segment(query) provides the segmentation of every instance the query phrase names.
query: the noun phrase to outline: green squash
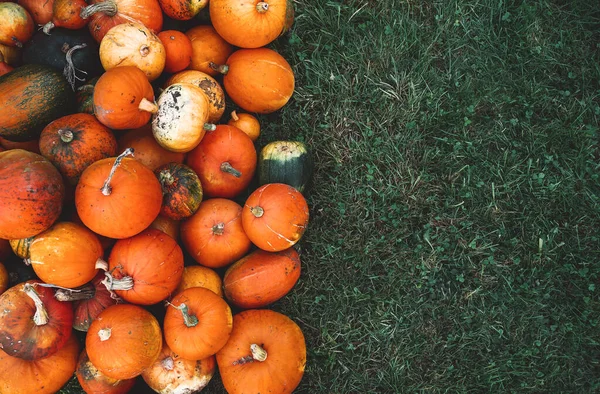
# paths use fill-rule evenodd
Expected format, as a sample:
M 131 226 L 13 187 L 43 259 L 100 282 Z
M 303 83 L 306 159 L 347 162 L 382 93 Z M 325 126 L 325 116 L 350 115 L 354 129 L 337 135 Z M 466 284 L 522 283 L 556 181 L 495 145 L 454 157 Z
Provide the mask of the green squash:
M 293 141 L 275 141 L 266 145 L 261 151 L 258 162 L 258 181 L 260 186 L 269 183 L 283 183 L 292 186 L 302 193 L 306 191 L 310 185 L 313 172 L 313 160 L 305 144 L 301 142 Z

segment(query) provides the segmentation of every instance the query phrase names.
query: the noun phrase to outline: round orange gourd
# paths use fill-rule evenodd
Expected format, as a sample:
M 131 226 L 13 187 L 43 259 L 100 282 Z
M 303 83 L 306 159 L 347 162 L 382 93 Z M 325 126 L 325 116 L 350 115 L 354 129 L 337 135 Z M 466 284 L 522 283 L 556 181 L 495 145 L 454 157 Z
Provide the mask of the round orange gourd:
M 193 258 L 200 264 L 207 267 L 216 268 L 223 267 L 239 259 L 249 251 L 251 243 L 244 231 L 241 221 L 242 207 L 233 201 L 219 198 L 203 201 L 195 214 L 181 224 L 181 236 L 184 247 Z
M 161 147 L 156 141 L 152 133 L 152 129 L 151 122 L 139 128 L 128 131 L 118 140 L 119 151 L 122 152 L 129 147 L 134 149 L 134 159 L 140 162 L 153 171 L 157 168 L 165 164 L 173 162 L 178 163 L 183 163 L 185 155 L 183 152 L 171 152 Z
M 54 0 L 52 8 L 52 20 L 43 25 L 43 32 L 50 35 L 50 31 L 55 27 L 60 27 L 73 30 L 77 30 L 82 28 L 86 25 L 88 21 L 80 16 L 81 10 L 87 6 L 86 0 Z
M 75 190 L 75 205 L 81 221 L 89 228 L 96 233 L 107 237 L 120 239 L 130 237 L 137 234 L 149 226 L 159 214 L 162 202 L 162 194 L 160 185 L 152 171 L 136 160 L 124 157 L 132 151 L 127 150 L 117 158 L 110 158 L 97 161 L 86 169 L 82 174 Z
M 164 71 L 166 59 L 166 51 L 160 39 L 149 29 L 140 23 L 122 23 L 110 29 L 101 41 L 99 51 L 100 60 L 105 70 L 109 70 L 116 67 L 129 66 L 134 66 L 142 70 L 150 82 L 154 80 Z
M 44 25 L 52 19 L 52 15 L 53 7 L 54 0 L 46 0 L 42 1 L 38 0 L 18 0 L 17 3 L 25 8 L 30 14 L 34 21 L 35 25 Z
M 211 0 L 209 5 L 211 21 L 218 33 L 227 41 L 233 45 L 244 48 L 256 48 L 266 46 L 289 29 L 294 16 L 293 4 L 291 0 L 266 0 L 262 1 L 250 0 Z M 243 29 L 238 28 L 244 25 Z
M 288 62 L 276 52 L 267 48 L 260 48 L 256 49 L 242 49 L 235 52 L 228 58 L 225 66 L 216 67 L 220 72 L 225 74 L 223 82 L 226 91 L 234 102 L 247 111 L 265 114 L 275 112 L 284 106 L 289 100 L 294 92 L 295 80 L 294 74 Z
M 232 198 L 238 195 L 250 184 L 257 165 L 257 154 L 252 140 L 243 132 L 235 127 L 227 125 L 218 125 L 214 131 L 207 132 L 200 144 L 187 155 L 186 162 L 198 175 L 202 184 L 204 192 L 207 196 L 216 197 Z
M 164 88 L 177 83 L 188 83 L 198 87 L 204 92 L 208 100 L 209 106 L 209 111 L 208 122 L 216 124 L 220 120 L 225 109 L 225 95 L 223 90 L 219 83 L 211 76 L 203 72 L 195 70 L 184 70 L 170 77 L 166 83 Z
M 242 213 L 242 222 L 244 230 L 252 242 L 261 249 L 268 251 L 279 251 L 287 249 L 297 243 L 302 236 L 308 224 L 309 216 L 309 209 L 306 201 L 302 194 L 289 185 L 278 183 L 270 183 L 262 186 L 253 192 L 246 201 Z
M 244 132 L 249 136 L 252 141 L 256 141 L 260 135 L 260 124 L 257 118 L 247 113 L 238 113 L 232 110 L 230 119 L 227 124 L 238 128 Z
M 12 2 L 0 3 L 0 26 L 0 44 L 21 48 L 32 36 L 34 32 L 34 22 L 28 11 L 22 6 Z
M 174 297 L 166 312 L 164 320 L 164 334 L 166 343 L 174 352 L 183 358 L 191 360 L 199 360 L 212 356 L 223 347 L 229 338 L 232 328 L 232 316 L 230 308 L 223 299 L 208 289 L 200 287 L 195 287 L 184 290 Z
M 113 68 L 104 73 L 98 80 L 95 86 L 93 97 L 94 113 L 100 122 L 112 129 L 131 129 L 141 127 L 150 121 L 152 113 L 157 112 L 157 106 L 153 103 L 154 97 L 153 89 L 144 72 L 133 66 L 122 66 Z
M 191 266 L 184 267 L 183 274 L 179 285 L 174 293 L 177 294 L 186 289 L 194 287 L 202 287 L 208 289 L 223 298 L 222 281 L 219 275 L 213 270 L 209 268 L 197 265 Z
M 82 389 L 87 393 L 118 394 L 127 394 L 133 387 L 135 385 L 136 379 L 129 379 L 121 380 L 113 379 L 100 372 L 90 361 L 85 348 L 79 358 L 75 374 Z
M 210 66 L 211 62 L 218 65 L 224 64 L 229 56 L 233 52 L 234 48 L 220 36 L 212 26 L 204 25 L 200 25 L 189 29 L 186 33 L 192 44 L 192 60 L 190 64 L 189 69 L 201 71 L 212 76 L 218 75 L 217 71 Z
M 130 379 L 140 375 L 146 368 L 150 367 L 159 356 L 162 346 L 162 335 L 160 326 L 156 318 L 149 312 L 139 306 L 128 304 L 118 304 L 106 308 L 92 323 L 86 335 L 86 348 L 90 362 L 101 372 L 108 377 L 119 380 Z
M 0 152 L 0 210 L 1 214 L 0 227 L 0 238 L 7 239 L 19 239 L 33 236 L 49 228 L 61 214 L 64 192 L 64 185 L 62 177 L 56 168 L 44 157 L 34 153 L 19 149 Z
M 306 346 L 304 336 L 297 324 L 283 314 L 269 310 L 248 310 L 237 314 L 234 318 L 234 329 L 228 342 L 216 355 L 219 370 L 223 384 L 229 394 L 256 393 L 275 393 L 288 394 L 293 392 L 301 380 L 304 373 L 306 361 Z
M 165 49 L 166 55 L 166 61 L 164 71 L 168 73 L 174 73 L 183 70 L 189 66 L 192 58 L 192 45 L 190 39 L 182 32 L 174 30 L 167 30 L 160 32 L 157 36 L 161 41 Z
M 208 4 L 208 0 L 159 0 L 161 7 L 166 15 L 173 19 L 178 20 L 189 20 L 193 18 Z

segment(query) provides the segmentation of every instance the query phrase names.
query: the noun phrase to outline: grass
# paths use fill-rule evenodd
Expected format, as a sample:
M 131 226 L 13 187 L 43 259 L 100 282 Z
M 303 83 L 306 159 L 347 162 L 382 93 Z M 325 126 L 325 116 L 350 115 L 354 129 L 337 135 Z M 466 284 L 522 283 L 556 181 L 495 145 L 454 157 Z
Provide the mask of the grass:
M 600 158 L 598 126 L 600 119 L 600 11 L 593 2 L 552 0 L 526 1 L 481 0 L 415 1 L 378 0 L 314 1 L 296 0 L 296 20 L 292 31 L 273 45 L 288 59 L 296 74 L 296 92 L 291 102 L 281 112 L 261 118 L 265 129 L 259 147 L 274 139 L 305 140 L 313 151 L 316 163 L 314 186 L 308 194 L 312 222 L 300 245 L 304 272 L 294 291 L 271 307 L 292 317 L 305 332 L 308 350 L 307 369 L 297 393 L 487 392 L 596 392 L 600 390 Z M 217 378 L 204 392 L 224 393 Z

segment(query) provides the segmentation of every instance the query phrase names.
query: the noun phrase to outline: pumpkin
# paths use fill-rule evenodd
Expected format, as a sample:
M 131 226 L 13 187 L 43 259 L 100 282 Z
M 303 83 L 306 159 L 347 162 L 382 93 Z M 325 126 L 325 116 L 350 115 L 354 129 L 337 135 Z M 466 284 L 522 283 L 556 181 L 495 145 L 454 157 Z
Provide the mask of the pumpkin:
M 31 361 L 23 360 L 19 358 L 9 356 L 4 351 L 0 350 L 0 392 L 14 394 L 52 394 L 58 392 L 69 380 L 72 377 L 75 370 L 79 353 L 79 343 L 75 336 L 71 336 L 63 347 L 53 354 L 45 358 Z
M 138 235 L 117 241 L 112 250 L 108 259 L 109 265 L 106 284 L 109 290 L 113 290 L 126 301 L 141 305 L 151 305 L 167 298 L 177 287 L 181 279 L 184 263 L 182 250 L 174 239 L 157 229 L 147 229 Z
M 154 95 L 152 86 L 144 73 L 139 68 L 132 66 L 123 66 L 110 69 L 99 78 L 94 88 L 93 102 L 94 106 L 94 113 L 100 122 L 112 129 L 129 129 L 141 127 L 150 121 L 152 113 L 157 111 L 157 106 L 153 103 Z
M 222 281 L 219 275 L 213 270 L 209 268 L 197 265 L 191 266 L 184 267 L 183 274 L 179 285 L 173 294 L 177 294 L 186 289 L 194 287 L 202 287 L 210 290 L 219 296 L 223 298 Z
M 246 0 L 211 0 L 209 5 L 212 24 L 219 34 L 227 41 L 233 45 L 244 48 L 256 48 L 266 46 L 288 30 L 290 26 L 289 20 L 293 18 L 294 11 L 292 0 L 268 0 L 264 1 Z
M 284 106 L 289 100 L 294 92 L 295 80 L 293 71 L 287 61 L 275 51 L 267 48 L 259 48 L 257 49 L 242 49 L 235 52 L 228 58 L 226 64 L 220 67 L 213 64 L 213 68 L 224 74 L 223 83 L 226 91 L 234 102 L 247 111 L 265 114 L 275 112 Z
M 28 262 L 30 255 L 30 247 L 32 240 L 33 242 L 34 237 L 26 237 L 28 238 L 16 239 L 12 239 L 8 241 L 14 254 L 18 257 Z
M 197 147 L 188 154 L 186 162 L 199 176 L 205 195 L 212 197 L 218 197 L 231 198 L 236 196 L 249 186 L 256 168 L 257 160 L 256 150 L 252 141 L 245 133 L 235 127 L 226 125 L 218 125 L 214 131 L 209 131 Z
M 77 112 L 80 113 L 94 114 L 93 103 L 93 96 L 95 84 L 97 83 L 98 77 L 94 77 L 76 89 L 76 94 Z
M 170 85 L 162 92 L 157 101 L 158 111 L 153 115 L 152 126 L 153 135 L 157 142 L 165 149 L 176 152 L 189 152 L 197 146 L 203 138 L 207 130 L 214 130 L 216 125 L 207 123 L 208 117 L 208 101 L 204 93 L 198 87 L 186 83 Z
M 158 357 L 162 348 L 162 335 L 160 326 L 156 318 L 149 312 L 139 306 L 130 304 L 118 304 L 106 308 L 91 324 L 86 336 L 86 348 L 90 362 L 101 372 L 108 377 L 119 380 L 130 379 L 140 375 L 145 369 L 151 366 Z
M 122 23 L 137 22 L 144 25 L 154 33 L 158 33 L 162 30 L 163 16 L 160 6 L 157 0 L 90 0 L 90 5 L 83 9 L 80 16 L 85 19 L 90 18 L 88 25 L 90 31 L 95 40 L 99 43 L 111 28 Z
M 130 147 L 135 150 L 134 158 L 153 171 L 157 168 L 165 164 L 173 162 L 180 163 L 184 162 L 185 153 L 179 152 L 172 152 L 161 147 L 156 141 L 152 133 L 152 125 L 149 123 L 139 128 L 128 131 L 119 139 L 118 144 L 121 152 Z
M 271 183 L 260 187 L 249 196 L 244 205 L 242 215 L 242 222 L 244 230 L 251 241 L 261 249 L 274 252 L 286 249 L 297 243 L 302 236 L 308 224 L 309 216 L 308 204 L 302 194 L 291 186 L 279 183 Z
M 44 65 L 28 64 L 17 68 L 11 72 L 0 77 L 0 131 L 0 136 L 8 140 L 20 142 L 33 140 L 38 138 L 43 128 L 52 121 L 62 116 L 72 113 L 74 109 L 74 94 L 68 83 L 59 71 Z
M 17 3 L 27 10 L 33 19 L 36 25 L 44 25 L 52 19 L 52 13 L 54 0 L 46 0 L 42 1 L 38 0 L 18 0 Z
M 250 114 L 246 113 L 237 113 L 236 111 L 232 111 L 230 115 L 231 117 L 229 121 L 228 120 L 228 125 L 233 126 L 238 128 L 244 132 L 249 136 L 252 141 L 256 141 L 260 135 L 260 124 L 257 118 Z
M 220 64 L 224 64 L 229 56 L 233 52 L 234 48 L 221 37 L 212 26 L 206 25 L 200 25 L 189 29 L 186 33 L 192 44 L 192 58 L 189 69 L 200 71 L 213 76 L 219 75 L 217 71 L 210 67 L 210 63 Z
M 145 370 L 142 374 L 142 378 L 151 389 L 158 393 L 164 394 L 179 393 L 197 393 L 203 389 L 210 381 L 215 371 L 216 364 L 214 355 L 201 360 L 188 360 L 181 357 L 170 349 L 166 343 L 163 343 L 163 348 L 158 358 L 152 366 Z
M 105 70 L 109 70 L 116 67 L 129 66 L 134 66 L 143 71 L 149 81 L 153 81 L 162 73 L 165 66 L 166 56 L 166 51 L 160 39 L 146 27 L 140 23 L 123 23 L 110 29 L 101 41 L 99 51 L 101 63 Z
M 0 261 L 0 295 L 5 292 L 8 288 L 9 282 L 9 276 L 8 272 L 3 264 Z
M 165 85 L 165 87 L 178 83 L 189 83 L 200 88 L 205 94 L 208 100 L 209 108 L 208 122 L 216 124 L 220 120 L 225 108 L 225 98 L 224 91 L 216 80 L 208 74 L 195 70 L 184 70 L 170 77 Z
M 81 173 L 91 164 L 102 159 L 115 156 L 117 152 L 117 143 L 112 131 L 103 125 L 93 115 L 80 113 L 59 118 L 45 127 L 40 136 L 39 144 L 42 155 L 52 162 L 71 185 L 76 185 Z
M 172 238 L 176 240 L 179 238 L 179 231 L 180 222 L 176 220 L 171 219 L 159 214 L 155 220 L 151 224 L 147 229 L 153 228 L 161 231 L 168 235 Z
M 200 264 L 207 267 L 216 268 L 223 267 L 236 261 L 246 254 L 251 247 L 251 243 L 244 231 L 241 221 L 242 207 L 233 201 L 219 198 L 203 201 L 195 214 L 181 224 L 181 236 L 183 245 L 190 255 Z
M 23 7 L 15 3 L 8 2 L 6 3 L 0 3 L 0 20 L 3 22 L 0 25 L 0 43 L 6 45 L 11 46 L 22 47 L 24 43 L 30 39 L 34 32 L 34 23 L 32 18 L 28 11 Z
M 124 157 L 132 152 L 127 150 L 118 157 L 100 160 L 89 166 L 82 174 L 75 190 L 75 204 L 79 217 L 85 225 L 97 234 L 116 239 L 127 238 L 137 234 L 149 226 L 159 214 L 162 202 L 162 194 L 160 185 L 152 171 L 134 159 Z
M 29 259 L 36 274 L 42 281 L 61 287 L 71 288 L 81 286 L 93 279 L 99 269 L 107 264 L 102 260 L 103 250 L 99 240 L 95 234 L 84 226 L 69 222 L 58 222 L 47 230 L 35 236 L 29 245 Z
M 180 220 L 188 217 L 194 214 L 197 210 L 202 200 L 202 187 L 199 179 L 196 173 L 189 167 L 183 164 L 175 163 L 168 163 L 156 169 L 155 173 L 161 185 L 163 196 L 163 201 L 161 210 L 161 214 L 169 218 L 176 220 Z
M 168 73 L 174 73 L 183 70 L 189 66 L 192 58 L 192 45 L 190 39 L 182 32 L 174 30 L 161 31 L 157 36 L 161 41 L 165 49 L 166 55 L 166 59 L 164 71 Z
M 6 63 L 4 59 L 4 54 L 3 56 L 1 52 L 0 55 L 0 76 L 4 75 L 8 73 L 14 69 L 13 67 Z
M 261 250 L 257 250 L 246 256 L 228 268 L 223 280 L 225 296 L 233 304 L 243 309 L 258 308 L 266 306 L 278 300 L 287 294 L 297 282 L 300 276 L 301 266 L 298 254 L 293 248 L 278 252 L 268 252 Z
M 232 394 L 251 393 L 292 393 L 298 385 L 303 376 L 306 362 L 306 346 L 304 336 L 298 325 L 285 315 L 269 310 L 247 310 L 234 316 L 234 328 L 228 342 L 216 355 L 217 363 L 223 384 L 228 393 Z
M 75 374 L 82 389 L 87 393 L 118 394 L 125 394 L 131 390 L 135 384 L 136 380 L 132 379 L 119 380 L 108 377 L 101 372 L 90 362 L 86 349 L 84 349 L 79 357 Z
M 0 137 L 0 145 L 3 149 L 7 150 L 16 149 L 20 149 L 28 151 L 33 153 L 40 154 L 39 145 L 39 139 L 29 141 L 19 142 L 10 141 Z
M 171 18 L 178 20 L 189 20 L 193 18 L 208 4 L 208 0 L 159 0 L 161 7 L 166 15 Z
M 50 35 L 50 31 L 55 27 L 62 27 L 67 29 L 76 30 L 85 27 L 88 21 L 80 16 L 81 10 L 87 6 L 86 0 L 54 0 L 54 3 L 52 7 L 52 20 L 43 25 L 43 32 L 48 35 Z
M 21 57 L 21 51 L 19 48 L 0 44 L 0 52 L 3 56 L 5 61 L 8 65 L 15 66 L 19 65 Z
M 49 228 L 61 214 L 64 192 L 63 180 L 58 171 L 47 159 L 40 155 L 19 149 L 8 150 L 0 153 L 0 211 L 2 215 L 0 222 L 0 238 L 7 239 L 17 239 L 31 237 Z
M 298 141 L 273 141 L 262 148 L 258 161 L 258 179 L 259 185 L 271 183 L 282 183 L 290 185 L 303 194 L 311 182 L 313 170 L 313 162 L 311 157 L 305 144 Z
M 73 313 L 72 304 L 58 301 L 54 297 L 54 291 L 50 288 L 40 286 L 40 281 L 29 281 L 12 287 L 0 295 L 0 309 L 2 313 L 0 317 L 0 349 L 13 357 L 17 357 L 26 360 L 35 360 L 52 355 L 65 345 L 72 332 Z
M 212 356 L 226 344 L 232 329 L 232 316 L 230 308 L 223 299 L 208 289 L 200 287 L 193 287 L 185 290 L 174 297 L 166 312 L 164 319 L 164 331 L 165 341 L 172 350 L 182 358 L 190 360 L 200 360 Z

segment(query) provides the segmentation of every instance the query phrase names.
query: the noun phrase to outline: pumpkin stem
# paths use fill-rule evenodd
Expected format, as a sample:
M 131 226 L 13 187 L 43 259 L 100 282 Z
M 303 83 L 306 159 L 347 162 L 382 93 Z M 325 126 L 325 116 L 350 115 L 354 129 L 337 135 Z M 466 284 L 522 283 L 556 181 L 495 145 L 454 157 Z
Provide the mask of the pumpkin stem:
M 134 287 L 133 278 L 130 276 L 125 276 L 119 279 L 115 279 L 109 272 L 105 272 L 106 279 L 102 282 L 109 291 L 116 290 L 124 290 L 122 291 L 130 290 Z
M 188 314 L 188 308 L 186 304 L 185 303 L 181 303 L 178 307 L 172 306 L 181 311 L 183 316 L 184 322 L 187 327 L 193 327 L 197 325 L 198 323 L 198 319 L 196 316 Z
M 45 307 L 37 292 L 31 284 L 24 284 L 23 290 L 33 301 L 36 307 L 36 311 L 33 318 L 35 325 L 39 326 L 47 324 L 49 320 L 49 316 Z
M 267 12 L 269 7 L 268 3 L 264 2 L 258 2 L 256 6 L 256 8 L 259 13 L 263 13 Z
M 175 183 L 175 179 L 171 173 L 168 169 L 164 169 L 160 171 L 159 175 L 159 179 L 160 183 L 166 186 L 170 186 L 174 184 Z
M 230 163 L 226 161 L 221 164 L 220 169 L 222 171 L 230 174 L 236 177 L 236 178 L 240 178 L 242 174 L 242 173 L 233 167 Z
M 224 232 L 225 223 L 224 222 L 220 222 L 212 227 L 212 231 L 214 235 L 222 235 Z
M 101 12 L 110 17 L 116 15 L 118 11 L 117 4 L 112 0 L 107 0 L 102 2 L 96 3 L 85 7 L 81 9 L 80 16 L 81 18 L 86 19 L 96 13 Z
M 55 26 L 55 24 L 51 21 L 50 21 L 43 25 L 42 30 L 46 35 L 50 35 L 50 30 L 52 30 Z
M 104 271 L 108 271 L 108 263 L 104 260 L 102 258 L 98 258 L 95 264 L 95 269 L 100 269 Z
M 76 50 L 82 49 L 87 47 L 87 44 L 83 43 L 82 44 L 76 45 L 67 50 L 66 57 L 66 64 L 63 70 L 63 74 L 71 86 L 74 91 L 75 89 L 75 85 L 76 81 L 84 81 L 85 79 L 77 76 L 77 71 L 87 75 L 87 72 L 79 69 L 74 66 L 72 58 L 73 54 Z
M 111 329 L 107 327 L 107 328 L 100 329 L 98 332 L 98 335 L 101 341 L 105 341 L 109 339 L 111 336 Z
M 133 154 L 134 150 L 133 148 L 127 148 L 124 152 L 119 155 L 116 159 L 106 180 L 101 189 L 102 194 L 105 196 L 110 196 L 112 189 L 110 185 L 110 182 L 117 168 L 120 164 L 123 158 L 128 155 Z
M 267 358 L 267 352 L 260 345 L 256 344 L 252 344 L 251 343 L 250 348 L 252 354 L 252 358 L 257 361 L 264 362 Z
M 233 120 L 237 122 L 239 119 L 239 118 L 235 110 L 233 111 L 232 111 L 230 115 Z
M 174 361 L 172 357 L 170 356 L 169 356 L 161 361 L 161 366 L 168 371 L 172 371 L 174 368 Z
M 211 123 L 204 123 L 203 128 L 207 131 L 215 131 L 216 129 L 216 125 Z
M 154 103 L 143 97 L 139 104 L 138 108 L 139 110 L 149 112 L 153 114 L 157 112 L 158 112 L 158 106 Z
M 264 214 L 264 210 L 262 207 L 258 206 L 254 207 L 250 207 L 250 210 L 253 215 L 258 218 L 262 217 Z
M 65 302 L 70 301 L 87 300 L 93 298 L 96 292 L 95 287 L 89 283 L 77 289 L 58 289 L 55 293 L 55 298 L 59 301 Z
M 59 129 L 57 132 L 64 143 L 70 143 L 73 139 L 73 133 L 71 130 L 67 129 Z
M 209 65 L 210 68 L 222 74 L 227 74 L 229 70 L 229 66 L 227 65 L 217 65 L 216 63 L 212 62 L 210 62 Z
M 150 52 L 150 50 L 149 46 L 145 45 L 144 45 L 140 47 L 140 54 L 142 57 L 146 57 Z

